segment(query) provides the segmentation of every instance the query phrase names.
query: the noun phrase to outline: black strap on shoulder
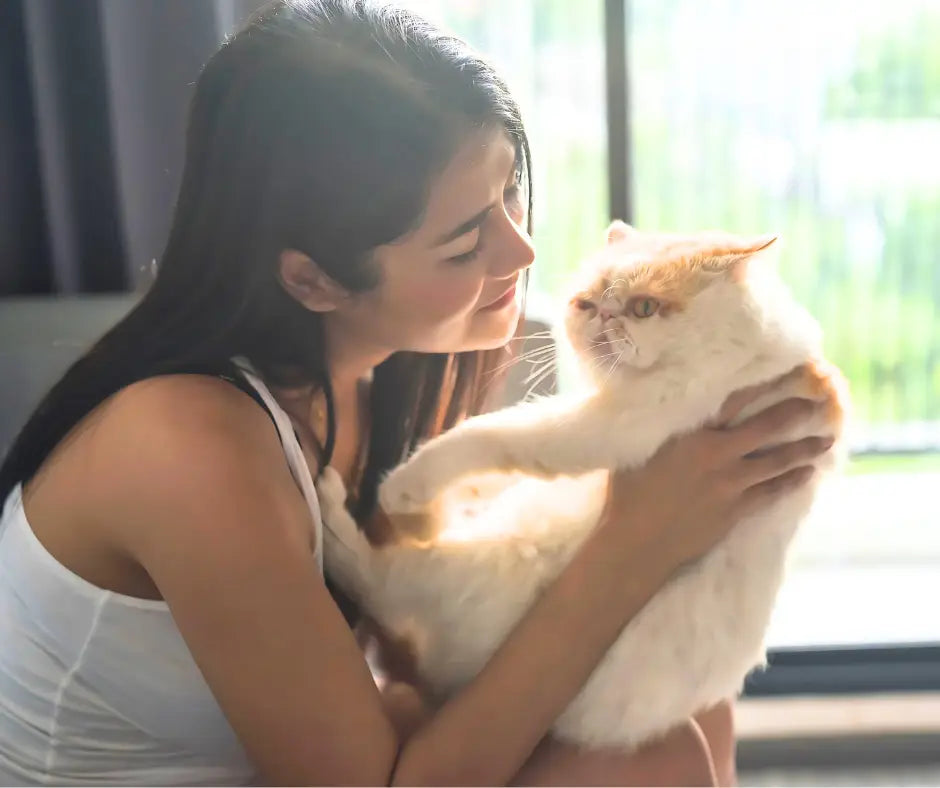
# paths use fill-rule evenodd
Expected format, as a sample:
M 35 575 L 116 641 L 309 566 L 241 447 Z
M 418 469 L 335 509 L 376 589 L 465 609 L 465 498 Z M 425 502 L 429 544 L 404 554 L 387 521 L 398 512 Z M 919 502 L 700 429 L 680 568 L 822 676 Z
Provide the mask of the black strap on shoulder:
M 277 429 L 277 425 L 273 413 L 256 388 L 248 381 L 237 367 L 233 363 L 231 374 L 224 373 L 220 373 L 218 377 L 232 384 L 252 398 L 267 414 Z
M 249 382 L 236 364 L 229 360 L 220 362 L 202 363 L 191 365 L 175 370 L 174 374 L 200 374 L 219 378 L 231 384 L 252 398 L 265 412 L 271 420 L 277 431 L 277 423 L 271 410 L 253 385 Z
M 219 378 L 235 386 L 253 399 L 267 414 L 271 420 L 280 438 L 280 434 L 273 414 L 259 393 L 245 377 L 240 368 L 232 360 L 218 363 L 205 363 L 195 364 L 173 370 L 173 374 L 199 374 Z M 329 578 L 325 577 L 326 586 L 350 628 L 354 629 L 360 617 L 358 608 Z M 322 457 L 322 451 L 318 445 L 313 446 L 318 456 Z M 300 438 L 295 429 L 295 436 L 300 444 Z

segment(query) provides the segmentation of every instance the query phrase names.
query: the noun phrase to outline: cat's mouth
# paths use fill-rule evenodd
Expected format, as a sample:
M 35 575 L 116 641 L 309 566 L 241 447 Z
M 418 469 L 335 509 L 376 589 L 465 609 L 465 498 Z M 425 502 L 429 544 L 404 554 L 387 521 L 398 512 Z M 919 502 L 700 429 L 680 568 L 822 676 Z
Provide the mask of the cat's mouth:
M 635 358 L 638 354 L 638 348 L 636 343 L 630 335 L 623 329 L 614 330 L 610 329 L 588 338 L 586 352 L 595 367 L 600 370 L 613 370 L 626 360 Z
M 621 327 L 616 328 L 609 328 L 593 335 L 589 340 L 589 346 L 592 348 L 607 347 L 620 345 L 636 349 L 636 343 L 628 331 Z
M 592 376 L 599 375 L 606 380 L 617 368 L 626 363 L 634 365 L 639 355 L 639 348 L 637 342 L 630 334 L 624 320 L 611 321 L 606 325 L 588 310 L 582 309 L 576 298 L 571 300 L 566 318 L 566 329 L 570 346 L 577 356 L 585 370 Z

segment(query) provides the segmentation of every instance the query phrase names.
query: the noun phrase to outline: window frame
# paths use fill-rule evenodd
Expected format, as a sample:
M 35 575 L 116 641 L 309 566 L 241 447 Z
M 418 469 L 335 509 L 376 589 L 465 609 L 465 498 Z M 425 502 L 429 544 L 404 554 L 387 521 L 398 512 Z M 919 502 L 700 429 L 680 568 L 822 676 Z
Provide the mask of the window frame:
M 749 676 L 744 689 L 744 697 L 805 694 L 829 694 L 930 691 L 940 691 L 940 643 L 925 642 L 906 644 L 869 644 L 845 646 L 816 646 L 771 648 L 768 652 L 768 667 Z M 632 147 L 631 132 L 629 40 L 630 0 L 604 0 L 604 21 L 609 213 L 611 219 L 633 220 L 635 199 L 632 193 L 631 164 Z

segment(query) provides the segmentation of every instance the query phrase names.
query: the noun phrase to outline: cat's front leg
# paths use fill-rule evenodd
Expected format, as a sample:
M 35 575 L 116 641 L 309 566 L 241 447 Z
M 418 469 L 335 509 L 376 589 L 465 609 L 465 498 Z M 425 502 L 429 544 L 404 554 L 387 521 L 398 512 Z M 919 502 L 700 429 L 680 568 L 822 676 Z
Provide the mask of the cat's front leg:
M 545 478 L 561 475 L 577 475 L 608 466 L 610 459 L 603 436 L 611 426 L 601 412 L 583 400 L 564 404 L 554 400 L 530 403 L 468 420 L 444 435 L 425 444 L 405 463 L 392 471 L 380 486 L 379 503 L 388 514 L 421 514 L 448 488 L 466 476 L 488 473 L 519 473 Z
M 365 606 L 371 593 L 371 584 L 374 573 L 372 565 L 372 548 L 345 505 L 347 494 L 342 478 L 334 468 L 326 466 L 316 481 L 317 496 L 320 510 L 323 540 L 323 564 L 327 576 L 361 605 Z
M 424 513 L 443 492 L 462 478 L 477 471 L 493 470 L 497 459 L 493 441 L 487 439 L 486 431 L 479 429 L 465 429 L 461 426 L 425 444 L 403 464 L 392 470 L 381 484 L 378 494 L 379 504 L 386 513 L 400 515 L 415 515 Z M 465 422 L 468 428 L 473 422 Z

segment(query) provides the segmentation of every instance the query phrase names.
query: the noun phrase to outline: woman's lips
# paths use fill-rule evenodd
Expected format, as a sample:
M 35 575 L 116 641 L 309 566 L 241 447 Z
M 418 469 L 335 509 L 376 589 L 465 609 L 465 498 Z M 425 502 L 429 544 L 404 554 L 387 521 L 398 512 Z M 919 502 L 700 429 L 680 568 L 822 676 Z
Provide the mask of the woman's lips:
M 505 307 L 514 301 L 516 292 L 516 282 L 514 282 L 511 287 L 506 290 L 501 296 L 480 309 L 480 311 L 496 311 Z

